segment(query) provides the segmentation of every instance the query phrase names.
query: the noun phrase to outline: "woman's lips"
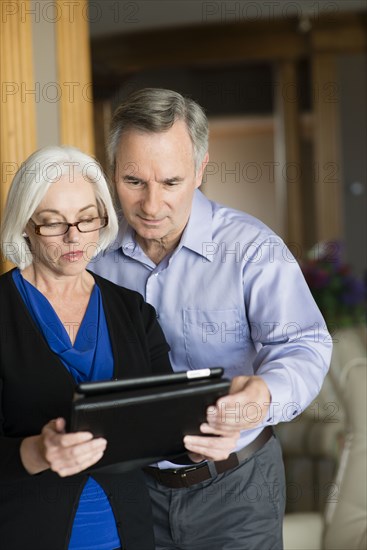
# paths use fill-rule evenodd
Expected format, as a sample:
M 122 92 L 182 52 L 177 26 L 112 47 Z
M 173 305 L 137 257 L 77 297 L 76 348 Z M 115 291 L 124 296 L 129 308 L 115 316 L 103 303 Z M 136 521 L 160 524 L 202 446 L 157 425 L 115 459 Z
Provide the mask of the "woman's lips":
M 81 251 L 73 251 L 75 252 L 70 252 L 62 255 L 61 257 L 64 261 L 71 262 L 79 261 L 83 256 L 83 252 Z

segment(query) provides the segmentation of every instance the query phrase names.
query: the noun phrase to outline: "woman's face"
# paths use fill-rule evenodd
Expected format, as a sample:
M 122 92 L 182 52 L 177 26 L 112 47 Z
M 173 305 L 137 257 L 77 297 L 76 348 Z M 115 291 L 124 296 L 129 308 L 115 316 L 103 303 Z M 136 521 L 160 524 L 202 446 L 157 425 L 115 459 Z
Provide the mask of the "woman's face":
M 66 227 L 52 224 L 83 222 L 87 222 L 84 226 L 89 229 L 88 222 L 93 230 L 94 225 L 93 218 L 100 216 L 94 191 L 92 184 L 81 175 L 76 175 L 71 182 L 68 176 L 64 176 L 59 180 L 52 184 L 41 202 L 36 209 L 26 227 L 26 233 L 30 241 L 30 247 L 32 252 L 34 269 L 59 275 L 76 275 L 82 272 L 93 256 L 98 245 L 99 229 L 84 233 L 80 232 L 77 227 L 70 227 L 66 234 L 56 236 L 52 233 L 62 232 Z M 35 225 L 46 225 L 39 231 L 53 234 L 49 235 L 38 235 L 35 231 Z

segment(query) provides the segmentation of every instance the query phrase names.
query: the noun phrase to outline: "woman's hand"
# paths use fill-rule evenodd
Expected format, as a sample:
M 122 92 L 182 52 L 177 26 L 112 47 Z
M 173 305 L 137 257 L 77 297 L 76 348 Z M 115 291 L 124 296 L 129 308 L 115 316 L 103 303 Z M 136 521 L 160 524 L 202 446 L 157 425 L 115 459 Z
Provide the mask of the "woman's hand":
M 204 434 L 208 434 L 205 436 L 193 436 L 189 435 L 184 437 L 184 443 L 185 447 L 189 452 L 190 459 L 194 462 L 200 462 L 206 459 L 208 460 L 219 461 L 227 459 L 231 452 L 233 452 L 240 436 L 240 431 L 233 431 L 229 434 L 222 430 L 213 428 L 208 423 L 203 423 L 200 427 L 200 431 Z
M 107 443 L 104 438 L 94 438 L 90 432 L 65 433 L 65 420 L 62 418 L 57 418 L 44 426 L 40 435 L 28 437 L 24 439 L 21 445 L 20 450 L 21 459 L 26 470 L 31 474 L 37 474 L 49 468 L 62 477 L 73 475 L 78 473 L 93 465 L 101 459 L 104 453 Z

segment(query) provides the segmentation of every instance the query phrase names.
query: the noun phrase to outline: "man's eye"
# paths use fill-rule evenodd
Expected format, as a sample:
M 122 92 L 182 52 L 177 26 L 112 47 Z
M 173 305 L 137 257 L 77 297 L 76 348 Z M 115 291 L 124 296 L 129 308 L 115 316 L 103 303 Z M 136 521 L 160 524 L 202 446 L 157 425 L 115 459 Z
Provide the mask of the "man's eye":
M 142 183 L 141 180 L 137 179 L 133 179 L 132 177 L 122 177 L 122 181 L 125 185 L 129 185 L 134 186 L 138 185 Z

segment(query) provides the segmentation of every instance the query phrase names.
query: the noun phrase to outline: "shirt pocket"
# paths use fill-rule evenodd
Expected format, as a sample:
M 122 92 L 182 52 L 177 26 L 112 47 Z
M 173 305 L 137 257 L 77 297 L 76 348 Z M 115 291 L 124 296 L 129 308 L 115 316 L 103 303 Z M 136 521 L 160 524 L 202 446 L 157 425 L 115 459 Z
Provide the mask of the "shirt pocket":
M 244 327 L 241 323 L 240 315 L 238 309 L 234 308 L 232 309 L 212 310 L 184 309 L 184 337 L 187 360 L 191 369 L 205 368 L 217 366 L 228 369 L 226 374 L 239 374 L 244 371 L 244 367 L 246 356 L 246 345 L 244 335 Z

